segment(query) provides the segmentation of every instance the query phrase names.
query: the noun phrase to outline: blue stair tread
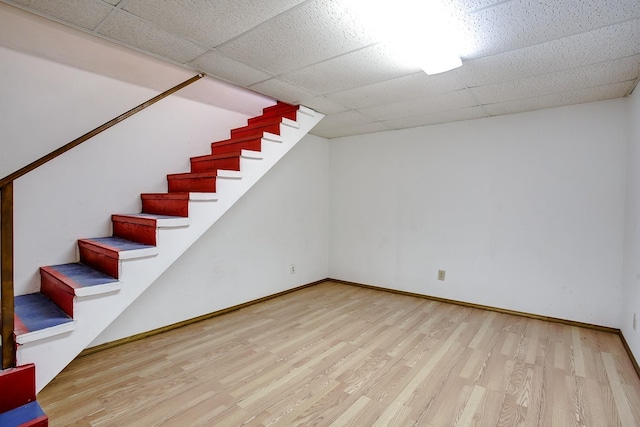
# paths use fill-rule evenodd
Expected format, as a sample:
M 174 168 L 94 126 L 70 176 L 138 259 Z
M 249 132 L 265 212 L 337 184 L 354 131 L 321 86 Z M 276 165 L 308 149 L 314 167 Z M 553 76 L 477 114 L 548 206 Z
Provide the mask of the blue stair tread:
M 0 414 L 0 426 L 5 426 L 10 427 L 15 426 L 19 426 L 26 423 L 47 416 L 44 412 L 37 401 L 33 401 L 7 412 Z
M 63 264 L 50 266 L 47 268 L 54 270 L 60 274 L 67 277 L 77 284 L 83 287 L 88 287 L 118 282 L 118 280 L 86 265 L 81 263 L 72 263 L 68 264 Z
M 121 238 L 117 237 L 101 237 L 97 238 L 82 239 L 97 244 L 101 246 L 105 246 L 118 251 L 126 251 L 142 249 L 155 248 L 155 246 L 151 245 L 147 245 L 135 242 Z
M 48 328 L 71 322 L 74 320 L 69 316 L 52 301 L 41 293 L 34 293 L 15 297 L 15 314 L 26 329 L 26 332 L 31 332 Z

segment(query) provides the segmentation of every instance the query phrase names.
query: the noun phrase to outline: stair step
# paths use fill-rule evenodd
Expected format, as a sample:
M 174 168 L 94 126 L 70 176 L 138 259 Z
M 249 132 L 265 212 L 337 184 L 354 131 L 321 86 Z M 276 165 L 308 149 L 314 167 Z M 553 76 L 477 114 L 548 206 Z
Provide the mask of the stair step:
M 276 110 L 272 112 L 263 113 L 263 115 L 256 117 L 248 119 L 248 126 L 256 125 L 256 124 L 269 122 L 275 119 L 279 119 L 286 118 L 295 121 L 297 117 L 297 107 L 291 107 L 286 109 Z
M 200 156 L 191 158 L 191 172 L 203 172 L 223 169 L 227 170 L 240 171 L 240 158 L 255 159 L 263 159 L 263 154 L 259 151 L 240 149 L 227 152 L 209 155 Z
M 234 150 L 224 153 L 193 157 L 190 159 L 191 167 L 191 172 L 195 173 L 202 172 L 214 171 L 218 169 L 222 169 L 240 171 L 240 159 L 242 150 Z
M 110 276 L 116 278 L 119 276 L 119 260 L 140 258 L 157 255 L 158 251 L 157 247 L 151 245 L 147 245 L 116 237 L 101 237 L 103 238 L 80 239 L 78 242 L 81 262 Z
M 217 171 L 213 171 L 211 172 L 189 173 L 173 174 L 167 175 L 168 185 L 168 192 L 216 192 L 216 187 Z
M 182 193 L 147 193 L 141 195 L 142 203 L 142 211 L 146 214 L 176 216 L 188 218 L 188 207 L 189 201 L 218 201 L 217 193 L 210 193 L 184 192 Z
M 81 263 L 71 263 L 44 267 L 40 267 L 41 279 L 41 292 L 53 301 L 67 314 L 73 318 L 74 296 L 82 297 L 92 295 L 96 295 L 118 291 L 121 287 L 121 283 L 112 277 Z
M 260 152 L 262 147 L 262 142 L 266 141 L 282 143 L 282 137 L 276 134 L 266 132 L 259 134 L 251 135 L 239 138 L 231 138 L 231 139 L 214 142 L 211 145 L 212 152 L 215 154 L 220 154 L 237 151 L 238 150 L 247 151 Z
M 167 176 L 168 182 L 169 192 L 197 192 L 204 193 L 208 192 L 215 193 L 216 189 L 216 183 L 218 179 L 241 179 L 242 175 L 239 171 L 219 170 L 209 172 L 172 174 Z
M 242 150 L 261 151 L 262 143 L 262 134 L 258 135 L 252 135 L 241 138 L 233 138 L 226 140 L 214 142 L 211 145 L 211 150 L 214 155 L 227 153 Z
M 75 329 L 75 324 L 72 318 L 68 315 L 50 299 L 41 293 L 34 293 L 15 297 L 15 322 L 14 329 L 17 339 L 17 344 L 22 344 L 44 338 L 61 334 Z
M 36 390 L 41 389 L 63 368 L 64 364 L 94 340 L 99 333 L 152 284 L 155 279 L 212 225 L 324 116 L 306 108 L 280 103 L 264 109 L 262 115 L 247 121 L 247 126 L 233 131 L 230 139 L 212 143 L 212 154 L 191 158 L 191 172 L 168 175 L 170 193 L 141 194 L 142 213 L 112 215 L 114 237 L 108 237 L 78 240 L 81 263 L 41 267 L 42 293 L 16 297 L 15 331 L 18 345 L 17 354 L 18 360 L 35 361 L 38 366 Z M 91 311 L 85 320 L 84 315 L 92 302 L 112 303 L 113 307 Z M 241 179 L 240 167 L 245 168 L 243 183 L 218 186 L 220 179 Z M 159 232 L 160 227 L 192 227 L 184 233 Z M 93 301 L 93 295 L 103 292 L 120 292 L 112 298 Z M 76 322 L 70 316 L 76 308 L 83 316 L 77 322 L 88 322 L 87 326 L 79 324 L 75 331 Z M 148 258 L 159 254 L 158 242 L 168 252 L 138 264 L 135 258 Z M 28 302 L 47 303 L 47 308 L 38 307 L 22 309 Z M 81 298 L 92 299 L 79 306 L 74 303 Z M 262 162 L 240 161 L 244 159 L 266 159 Z M 222 203 L 209 205 L 219 197 Z M 0 396 L 7 387 L 0 385 Z M 173 187 L 179 184 L 185 187 Z
M 287 112 L 291 110 L 296 111 L 300 106 L 288 104 L 280 101 L 278 101 L 277 104 L 264 108 L 262 116 L 270 116 L 280 114 L 283 112 Z
M 247 126 L 231 130 L 231 140 L 235 137 L 243 137 L 253 135 L 260 135 L 265 132 L 267 132 L 280 135 L 281 127 L 283 125 L 295 128 L 299 128 L 299 124 L 293 120 L 280 117 L 273 121 L 270 120 Z
M 3 393 L 0 402 L 0 414 L 7 412 L 26 404 L 36 400 L 35 381 L 35 364 L 28 364 L 18 367 L 0 370 L 0 390 L 11 390 L 11 393 Z
M 188 217 L 188 211 L 189 193 L 185 192 L 186 193 L 150 193 L 141 195 L 142 203 L 142 209 L 143 213 Z
M 264 124 L 264 123 L 257 125 L 247 126 L 231 130 L 231 139 L 235 138 L 249 136 L 262 136 L 262 133 L 266 132 L 273 133 L 279 135 L 280 133 L 280 128 L 281 122 L 279 119 L 277 122 Z
M 113 231 L 114 236 L 140 243 L 155 246 L 157 243 L 157 228 L 164 228 L 184 227 L 189 225 L 189 219 L 179 216 L 157 215 L 141 213 L 139 214 L 118 214 L 112 215 Z
M 44 427 L 48 426 L 48 418 L 37 401 L 31 402 L 4 413 L 0 413 L 0 426 L 13 427 Z

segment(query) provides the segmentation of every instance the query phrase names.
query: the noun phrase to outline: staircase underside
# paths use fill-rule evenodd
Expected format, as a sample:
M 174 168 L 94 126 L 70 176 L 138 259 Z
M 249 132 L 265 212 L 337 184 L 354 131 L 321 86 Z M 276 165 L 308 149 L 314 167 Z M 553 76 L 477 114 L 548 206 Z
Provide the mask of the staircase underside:
M 15 324 L 19 364 L 35 364 L 36 390 L 40 390 L 115 319 L 284 155 L 324 116 L 306 108 L 279 103 L 264 110 L 262 115 L 249 120 L 247 126 L 232 130 L 230 139 L 211 143 L 212 153 L 191 158 L 191 172 L 168 174 L 168 192 L 141 195 L 142 212 L 130 214 L 116 214 L 112 216 L 113 236 L 78 239 L 78 259 L 71 263 L 40 267 L 41 292 L 16 297 Z

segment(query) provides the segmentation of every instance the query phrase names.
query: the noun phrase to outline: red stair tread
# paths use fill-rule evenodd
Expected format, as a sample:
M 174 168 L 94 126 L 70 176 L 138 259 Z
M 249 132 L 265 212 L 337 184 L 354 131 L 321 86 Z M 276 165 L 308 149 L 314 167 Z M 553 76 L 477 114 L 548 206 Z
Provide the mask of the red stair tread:
M 73 317 L 74 299 L 77 294 L 84 294 L 83 290 L 97 286 L 118 283 L 116 279 L 81 263 L 71 263 L 44 267 L 40 267 L 41 279 L 41 292 L 53 301 L 69 316 Z
M 298 108 L 287 110 L 281 111 L 277 111 L 270 113 L 263 114 L 263 115 L 251 118 L 248 121 L 248 125 L 251 125 L 267 121 L 274 118 L 286 118 L 292 120 L 297 120 L 297 116 Z
M 191 171 L 195 173 L 200 172 L 212 171 L 220 169 L 240 171 L 240 166 L 241 150 L 234 150 L 229 152 L 207 155 L 203 156 L 193 157 L 190 159 L 191 167 Z
M 264 137 L 263 132 L 258 131 L 254 134 L 237 137 L 233 137 L 228 139 L 216 141 L 212 142 L 212 145 L 215 144 L 221 145 L 232 144 L 240 142 L 251 141 L 249 140 L 260 139 Z M 223 154 L 228 154 L 226 153 L 215 153 L 212 155 Z M 239 149 L 234 151 L 240 151 Z
M 213 154 L 220 154 L 242 150 L 261 151 L 262 134 L 258 135 L 252 135 L 245 138 L 231 139 L 212 143 L 211 147 Z
M 145 218 L 123 215 L 112 215 L 113 233 L 114 236 L 141 243 L 156 246 L 157 226 L 157 221 L 153 218 Z
M 175 192 L 173 193 L 149 193 L 141 195 L 142 203 L 142 212 L 150 214 L 167 215 L 173 216 L 188 217 L 189 192 Z
M 167 175 L 168 178 L 185 179 L 190 179 L 211 178 L 215 178 L 218 176 L 217 171 L 209 171 L 207 172 L 199 172 L 197 173 L 191 172 L 172 174 Z
M 135 214 L 116 214 L 112 215 L 113 231 L 114 236 L 140 243 L 153 246 L 157 245 L 157 231 L 160 223 L 166 226 L 172 226 L 167 224 L 168 220 L 177 220 L 178 223 L 185 225 L 182 217 L 177 216 L 159 215 L 144 213 L 137 213 Z
M 275 112 L 286 111 L 290 111 L 288 110 L 293 109 L 298 110 L 299 106 L 285 103 L 278 100 L 277 104 L 267 107 L 263 109 L 263 115 L 271 114 Z
M 197 156 L 190 158 L 193 160 L 221 160 L 230 158 L 241 157 L 243 151 L 239 150 L 232 151 L 223 153 L 203 155 L 201 156 Z
M 119 267 L 118 260 L 122 258 L 122 254 L 131 251 L 135 251 L 153 248 L 153 245 L 147 245 L 116 237 L 105 237 L 101 238 L 81 239 L 78 242 L 80 252 L 80 261 L 85 264 L 106 274 L 114 278 L 118 278 L 119 272 Z
M 168 190 L 170 193 L 175 192 L 216 192 L 216 183 L 217 171 L 190 173 L 172 174 L 167 176 L 168 182 Z
M 231 130 L 231 140 L 235 137 L 239 137 L 258 134 L 261 136 L 265 132 L 267 132 L 275 134 L 280 135 L 281 120 L 271 123 L 264 124 L 249 126 L 244 127 Z

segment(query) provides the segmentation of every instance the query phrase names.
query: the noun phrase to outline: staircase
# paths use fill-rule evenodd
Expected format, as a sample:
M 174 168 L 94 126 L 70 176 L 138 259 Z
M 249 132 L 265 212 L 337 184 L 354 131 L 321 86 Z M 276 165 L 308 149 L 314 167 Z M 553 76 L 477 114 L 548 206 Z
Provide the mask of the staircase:
M 112 215 L 113 233 L 111 237 L 86 238 L 78 240 L 78 263 L 40 267 L 41 289 L 38 293 L 16 296 L 15 301 L 15 334 L 18 345 L 17 358 L 20 367 L 0 372 L 2 396 L 0 400 L 0 417 L 35 401 L 35 393 L 40 390 L 105 329 L 128 306 L 278 161 L 319 122 L 323 115 L 304 107 L 280 103 L 265 109 L 262 115 L 249 120 L 246 126 L 232 130 L 230 139 L 211 143 L 212 154 L 191 158 L 191 172 L 167 175 L 168 193 L 141 194 L 142 213 Z M 17 389 L 35 374 L 34 390 L 5 405 L 5 390 Z M 39 411 L 32 414 L 39 420 Z

